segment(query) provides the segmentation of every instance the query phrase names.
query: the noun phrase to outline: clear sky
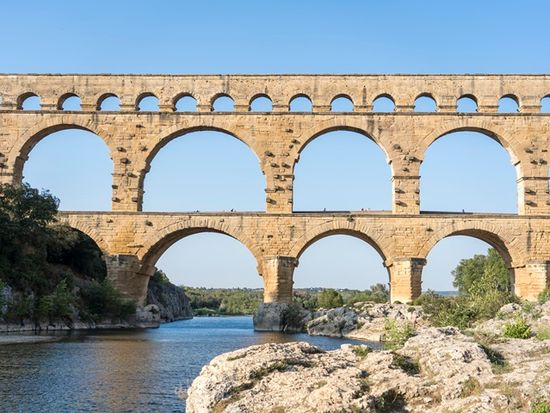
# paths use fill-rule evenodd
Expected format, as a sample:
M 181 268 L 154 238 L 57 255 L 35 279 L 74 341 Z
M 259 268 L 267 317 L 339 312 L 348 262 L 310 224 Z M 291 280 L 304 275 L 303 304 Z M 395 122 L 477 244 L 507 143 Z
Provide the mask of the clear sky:
M 69 1 L 4 1 L 0 29 L 0 72 L 111 73 L 550 73 L 549 3 L 545 1 L 339 1 L 193 1 L 94 1 L 85 2 Z M 222 210 L 264 210 L 264 180 L 256 157 L 242 142 L 220 133 L 200 132 L 174 140 L 159 152 L 146 179 L 144 211 Z M 429 148 L 422 166 L 421 209 L 516 212 L 515 171 L 505 150 L 497 143 L 478 133 L 457 133 L 442 138 Z M 349 132 L 334 132 L 318 138 L 305 148 L 295 174 L 295 210 L 350 209 L 390 209 L 391 192 L 390 171 L 381 150 L 365 137 Z M 110 210 L 112 164 L 106 147 L 98 137 L 82 131 L 65 131 L 46 137 L 32 151 L 23 174 L 33 186 L 48 188 L 61 199 L 61 209 Z M 261 286 L 253 256 L 237 241 L 219 234 L 198 234 L 177 242 L 158 262 L 174 282 L 198 286 Z M 331 236 L 312 245 L 302 256 L 295 276 L 296 286 L 323 286 L 365 288 L 375 282 L 388 282 L 387 274 L 377 253 L 362 241 L 344 236 Z M 451 289 L 451 271 L 461 258 L 485 252 L 488 244 L 466 237 L 453 237 L 440 242 L 431 252 L 424 273 L 424 288 Z

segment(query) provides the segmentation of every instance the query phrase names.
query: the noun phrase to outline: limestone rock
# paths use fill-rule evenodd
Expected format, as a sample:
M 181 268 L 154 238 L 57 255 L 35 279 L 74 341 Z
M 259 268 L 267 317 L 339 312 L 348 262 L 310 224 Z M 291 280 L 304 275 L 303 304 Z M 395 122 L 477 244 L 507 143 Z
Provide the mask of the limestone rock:
M 318 311 L 313 314 L 313 318 L 307 325 L 308 334 L 316 335 L 342 337 L 346 337 L 372 341 L 379 341 L 384 333 L 384 323 L 386 318 L 390 318 L 399 322 L 409 322 L 414 326 L 424 326 L 428 324 L 423 314 L 421 307 L 404 304 L 399 304 L 364 302 L 360 302 L 348 307 L 343 307 L 332 309 Z
M 192 318 L 193 316 L 189 299 L 185 294 L 182 288 L 168 282 L 156 282 L 152 276 L 148 286 L 147 297 L 147 304 L 152 304 L 156 306 L 159 311 L 159 318 L 161 322 L 170 322 L 178 320 Z
M 299 306 L 292 304 L 270 303 L 262 303 L 254 315 L 253 320 L 255 331 L 262 331 L 297 332 L 303 331 L 306 324 L 311 318 L 311 313 Z
M 541 397 L 550 397 L 550 356 L 550 341 L 522 340 L 509 340 L 490 350 L 455 328 L 429 328 L 420 329 L 399 351 L 368 351 L 365 346 L 344 345 L 338 350 L 326 352 L 306 343 L 266 344 L 243 349 L 217 356 L 204 368 L 185 394 L 188 413 L 225 412 L 231 413 L 280 412 L 296 413 L 331 412 L 369 412 L 384 411 L 420 413 L 467 412 L 495 412 L 512 413 L 529 411 L 531 402 Z M 496 354 L 504 356 L 505 362 L 496 362 Z

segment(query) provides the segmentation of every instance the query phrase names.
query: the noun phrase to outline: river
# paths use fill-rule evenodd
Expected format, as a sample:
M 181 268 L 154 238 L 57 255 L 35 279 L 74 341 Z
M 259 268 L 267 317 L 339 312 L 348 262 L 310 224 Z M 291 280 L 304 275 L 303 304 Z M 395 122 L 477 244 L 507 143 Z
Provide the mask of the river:
M 0 412 L 185 412 L 184 403 L 175 395 L 178 387 L 188 387 L 204 365 L 217 355 L 251 345 L 272 342 L 306 341 L 327 350 L 338 348 L 342 343 L 358 343 L 354 340 L 319 337 L 311 337 L 305 334 L 258 333 L 253 331 L 251 317 L 200 317 L 166 324 L 157 329 L 77 332 L 35 336 L 9 335 L 0 335 Z

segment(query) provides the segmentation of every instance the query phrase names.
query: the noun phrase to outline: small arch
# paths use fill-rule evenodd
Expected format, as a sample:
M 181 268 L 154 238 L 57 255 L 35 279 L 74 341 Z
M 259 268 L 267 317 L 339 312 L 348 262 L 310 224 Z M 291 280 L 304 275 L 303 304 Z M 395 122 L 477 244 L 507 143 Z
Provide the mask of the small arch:
M 184 93 L 177 96 L 174 100 L 174 107 L 176 112 L 197 112 L 197 104 L 196 100 L 192 95 L 188 93 Z
M 437 104 L 435 100 L 432 95 L 428 94 L 420 94 L 415 100 L 414 112 L 429 113 L 437 111 Z
M 501 113 L 515 113 L 519 112 L 519 101 L 517 97 L 511 94 L 509 94 L 501 97 L 499 100 L 498 112 Z
M 474 113 L 478 111 L 478 105 L 476 97 L 472 95 L 468 94 L 467 95 L 463 95 L 458 99 L 457 100 L 457 112 L 460 113 Z
M 73 93 L 68 93 L 61 96 L 58 102 L 57 107 L 58 110 L 69 111 L 81 111 L 81 100 L 79 96 Z
M 261 94 L 253 97 L 250 102 L 249 107 L 250 112 L 272 112 L 273 107 L 271 99 L 266 94 Z
M 17 98 L 17 110 L 23 110 L 36 111 L 41 110 L 41 104 L 39 96 L 33 92 L 28 92 L 21 95 Z
M 312 101 L 307 95 L 303 94 L 298 94 L 291 98 L 289 102 L 289 112 L 312 112 L 313 108 Z
M 100 111 L 120 111 L 120 99 L 116 94 L 108 93 L 101 96 L 98 100 L 97 105 L 97 109 Z
M 234 112 L 234 101 L 229 95 L 225 94 L 217 94 L 212 100 L 212 112 Z
M 382 113 L 395 112 L 395 102 L 392 96 L 388 94 L 381 94 L 374 99 L 372 105 L 372 111 Z
M 541 105 L 541 113 L 550 113 L 550 95 L 548 95 L 542 98 L 540 103 Z
M 141 94 L 138 98 L 136 102 L 136 107 L 138 111 L 145 112 L 159 112 L 159 100 L 154 94 L 147 92 L 148 93 Z
M 336 95 L 331 102 L 331 112 L 354 112 L 354 105 L 352 100 L 349 96 L 344 94 Z

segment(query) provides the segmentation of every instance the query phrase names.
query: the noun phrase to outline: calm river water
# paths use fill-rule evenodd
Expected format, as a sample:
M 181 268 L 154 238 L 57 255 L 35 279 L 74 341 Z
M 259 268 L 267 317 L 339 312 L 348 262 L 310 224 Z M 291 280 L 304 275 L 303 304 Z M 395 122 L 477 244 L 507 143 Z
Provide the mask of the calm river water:
M 184 404 L 176 395 L 176 389 L 181 386 L 188 387 L 204 365 L 217 355 L 251 345 L 272 342 L 307 341 L 327 350 L 337 348 L 342 344 L 356 341 L 319 337 L 313 337 L 303 334 L 287 335 L 276 333 L 258 333 L 253 331 L 251 317 L 218 317 L 214 318 L 198 318 L 166 324 L 157 329 L 129 331 L 95 331 L 91 332 L 23 337 L 19 335 L 0 336 L 0 412 L 185 412 Z

